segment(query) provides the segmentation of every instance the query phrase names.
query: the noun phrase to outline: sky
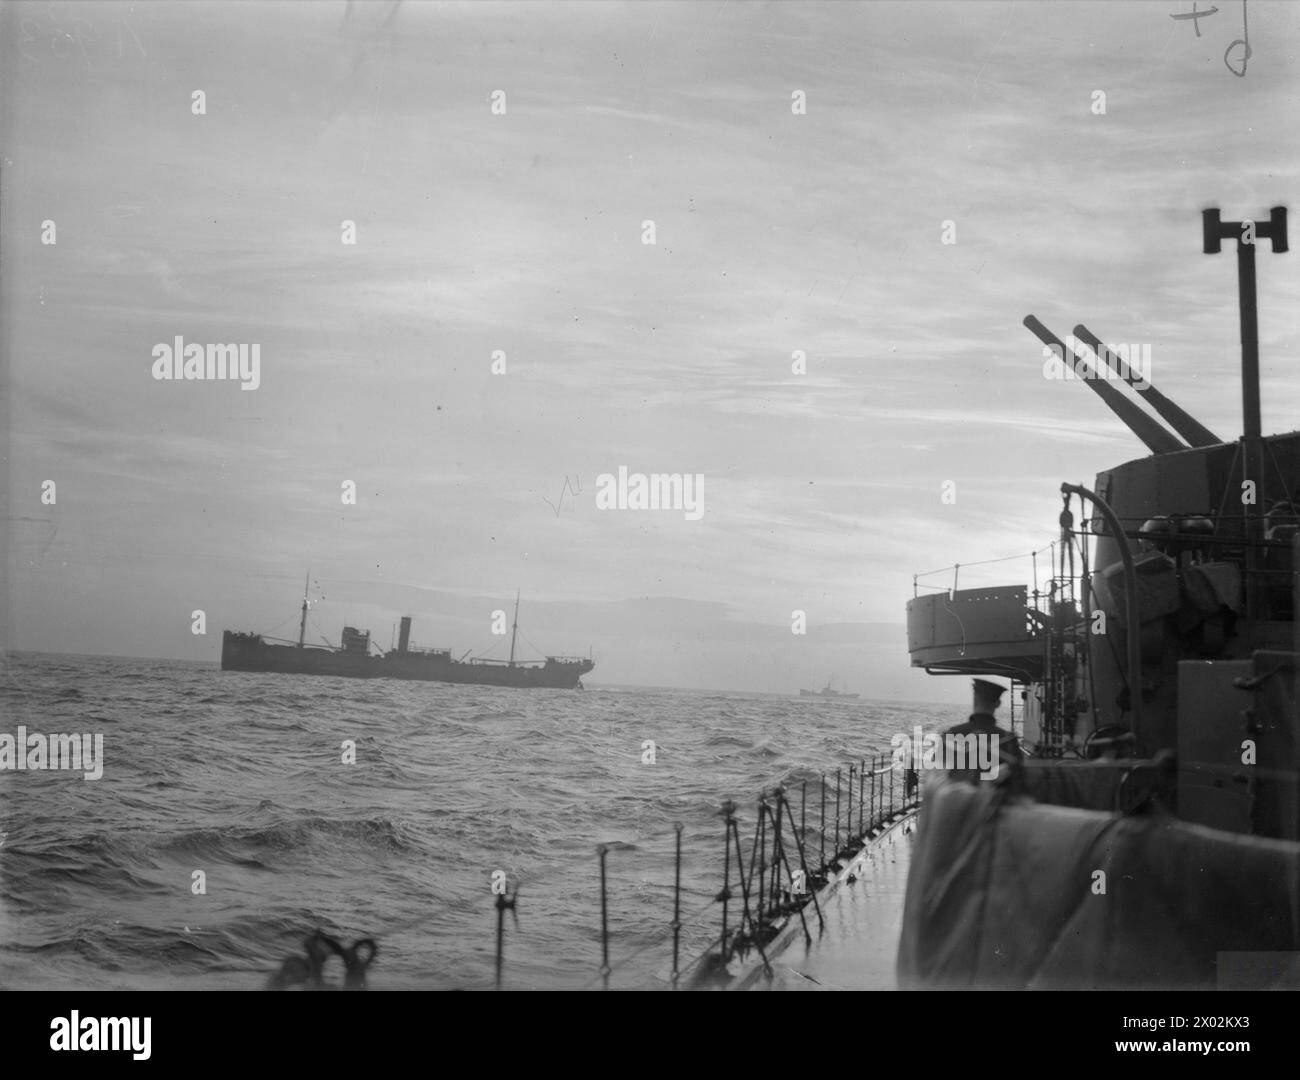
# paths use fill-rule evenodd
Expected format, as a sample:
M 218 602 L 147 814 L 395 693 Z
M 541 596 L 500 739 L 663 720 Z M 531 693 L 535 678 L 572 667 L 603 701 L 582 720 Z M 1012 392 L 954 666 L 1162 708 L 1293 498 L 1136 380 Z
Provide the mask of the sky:
M 502 657 L 491 619 L 520 593 L 521 656 L 593 652 L 591 683 L 791 692 L 828 681 L 875 699 L 962 700 L 966 683 L 909 670 L 903 617 L 914 574 L 962 563 L 961 587 L 1028 582 L 1031 552 L 1055 539 L 1061 480 L 1079 483 L 1147 451 L 1082 383 L 1045 379 L 1041 346 L 1020 323 L 1031 312 L 1063 337 L 1081 320 L 1107 341 L 1150 345 L 1152 382 L 1225 439 L 1241 433 L 1235 258 L 1201 255 L 1200 210 L 1221 205 L 1225 219 L 1262 218 L 1298 191 L 1300 4 L 1250 2 L 1246 75 L 1236 75 L 1239 3 L 1191 22 L 1191 3 L 388 3 L 8 3 L 0 13 L 0 385 L 4 399 L 3 646 L 9 649 L 218 660 L 223 628 L 294 635 L 305 575 L 312 575 L 309 639 L 337 641 L 342 624 L 368 627 L 386 648 L 399 615 L 413 615 L 415 642 Z M 1259 251 L 1263 431 L 1295 430 L 1298 257 Z M 154 348 L 183 341 L 258 345 L 261 383 L 154 379 Z M 618 471 L 703 476 L 703 514 L 597 506 L 598 478 Z

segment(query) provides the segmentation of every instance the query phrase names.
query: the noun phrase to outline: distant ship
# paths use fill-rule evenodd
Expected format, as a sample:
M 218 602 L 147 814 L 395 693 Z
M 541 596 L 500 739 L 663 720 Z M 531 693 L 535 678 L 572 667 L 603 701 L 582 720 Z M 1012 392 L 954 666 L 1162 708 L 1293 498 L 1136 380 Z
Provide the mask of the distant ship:
M 298 642 L 279 642 L 256 633 L 223 631 L 221 670 L 321 675 L 357 678 L 388 678 L 525 688 L 581 689 L 580 677 L 595 668 L 591 658 L 548 656 L 544 661 L 516 662 L 519 599 L 517 595 L 508 661 L 483 658 L 453 659 L 450 649 L 419 649 L 410 647 L 411 616 L 402 616 L 397 648 L 372 656 L 370 632 L 344 626 L 340 647 L 310 645 L 305 642 L 308 599 L 304 593 Z
M 856 700 L 861 696 L 856 693 L 847 693 L 833 689 L 832 685 L 833 675 L 824 688 L 819 691 L 800 689 L 800 696 L 826 699 L 845 700 Z

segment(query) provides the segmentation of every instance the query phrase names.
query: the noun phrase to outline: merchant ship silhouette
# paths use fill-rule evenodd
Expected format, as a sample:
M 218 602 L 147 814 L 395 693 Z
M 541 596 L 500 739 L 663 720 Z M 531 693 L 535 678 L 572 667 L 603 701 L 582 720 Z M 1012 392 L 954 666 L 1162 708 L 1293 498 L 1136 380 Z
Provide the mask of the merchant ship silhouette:
M 396 648 L 374 655 L 370 632 L 344 626 L 340 647 L 311 645 L 305 641 L 309 602 L 305 591 L 302 603 L 299 638 L 296 642 L 277 641 L 260 634 L 224 631 L 221 662 L 222 670 L 335 676 L 354 678 L 385 678 L 522 688 L 581 689 L 580 677 L 595 668 L 591 658 L 547 656 L 544 661 L 516 661 L 519 601 L 516 597 L 509 659 L 453 658 L 450 649 L 413 648 L 410 643 L 411 617 L 402 616 Z

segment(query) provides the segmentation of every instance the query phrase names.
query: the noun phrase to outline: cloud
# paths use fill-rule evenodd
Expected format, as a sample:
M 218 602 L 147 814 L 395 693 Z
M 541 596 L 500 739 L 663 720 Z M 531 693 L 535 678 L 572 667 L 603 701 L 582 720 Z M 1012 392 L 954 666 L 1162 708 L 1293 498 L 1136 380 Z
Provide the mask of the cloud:
M 59 526 L 41 558 L 16 570 L 13 623 L 17 645 L 209 657 L 212 644 L 158 629 L 209 596 L 213 622 L 249 628 L 295 601 L 300 569 L 349 585 L 349 601 L 380 627 L 416 601 L 460 640 L 482 620 L 463 609 L 520 586 L 566 648 L 598 638 L 602 678 L 788 689 L 811 657 L 781 631 L 792 606 L 815 605 L 819 626 L 898 626 L 913 571 L 1031 549 L 1054 535 L 1060 484 L 1141 455 L 1141 447 L 1083 387 L 1043 380 L 1040 345 L 1019 323 L 1031 311 L 1062 335 L 1082 320 L 1105 338 L 1152 342 L 1155 384 L 1228 439 L 1240 428 L 1234 260 L 1199 255 L 1199 210 L 1210 204 L 1242 216 L 1287 200 L 1300 177 L 1295 126 L 1279 123 L 1296 91 L 1284 55 L 1300 30 L 1295 7 L 1252 3 L 1252 67 L 1244 80 L 1222 68 L 1231 12 L 1204 21 L 1200 40 L 1159 5 L 386 4 L 93 6 L 85 51 L 30 61 L 5 42 L 6 233 L 0 315 L 6 334 L 17 516 Z M 1288 424 L 1300 402 L 1287 357 L 1297 335 L 1295 260 L 1259 257 L 1266 426 Z M 597 474 L 619 466 L 707 475 L 705 520 L 597 512 L 589 497 Z M 174 338 L 262 343 L 263 388 L 156 384 L 147 376 L 150 346 Z M 870 651 L 846 628 L 835 670 L 892 686 L 906 656 Z M 56 518 L 29 500 L 50 475 L 69 493 Z M 558 517 L 551 503 L 569 475 L 587 481 Z M 42 247 L 36 225 L 58 220 L 59 245 Z M 358 482 L 358 506 L 338 501 L 343 479 Z M 734 628 L 770 649 L 748 658 Z M 194 88 L 207 92 L 207 115 L 189 112 Z M 341 244 L 343 221 L 356 222 L 358 244 Z M 807 114 L 791 112 L 791 91 L 806 92 Z M 937 497 L 946 480 L 958 484 L 955 506 Z M 507 93 L 505 116 L 488 108 L 494 90 Z M 640 242 L 644 220 L 656 222 L 657 244 Z M 508 356 L 508 375 L 490 372 L 496 350 Z M 1094 89 L 1107 92 L 1106 114 L 1090 110 Z

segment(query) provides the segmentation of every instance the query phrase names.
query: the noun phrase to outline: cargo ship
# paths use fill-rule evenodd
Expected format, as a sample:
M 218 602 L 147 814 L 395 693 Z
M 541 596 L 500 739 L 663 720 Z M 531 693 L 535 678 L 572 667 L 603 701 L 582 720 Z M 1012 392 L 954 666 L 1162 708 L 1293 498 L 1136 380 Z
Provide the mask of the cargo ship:
M 450 649 L 415 648 L 410 645 L 411 616 L 402 616 L 396 648 L 372 654 L 371 633 L 348 626 L 343 627 L 340 647 L 306 644 L 306 626 L 309 603 L 305 590 L 301 608 L 300 631 L 297 641 L 281 641 L 256 633 L 225 631 L 222 640 L 221 670 L 336 676 L 354 678 L 385 678 L 522 688 L 582 689 L 581 678 L 595 667 L 592 658 L 548 656 L 542 661 L 516 661 L 519 599 L 515 603 L 509 659 L 453 658 Z

